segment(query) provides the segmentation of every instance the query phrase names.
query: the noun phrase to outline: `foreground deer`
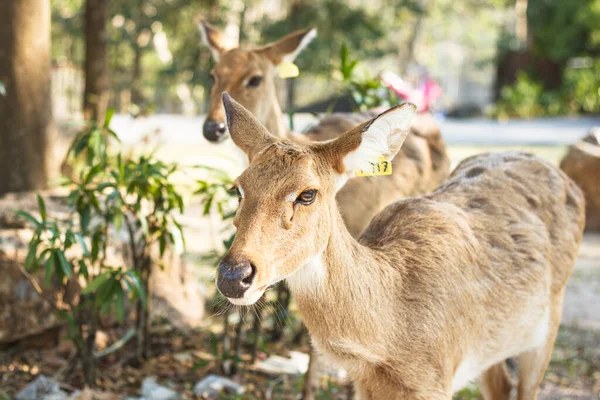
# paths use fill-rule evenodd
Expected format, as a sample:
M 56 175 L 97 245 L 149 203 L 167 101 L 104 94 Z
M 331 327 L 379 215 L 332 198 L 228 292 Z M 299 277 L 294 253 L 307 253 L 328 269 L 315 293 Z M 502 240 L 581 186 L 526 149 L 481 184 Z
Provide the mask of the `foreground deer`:
M 217 287 L 233 304 L 252 305 L 272 284 L 286 278 L 315 346 L 344 365 L 355 382 L 360 399 L 451 399 L 452 393 L 480 376 L 485 399 L 508 399 L 511 385 L 503 360 L 518 355 L 520 372 L 518 392 L 519 400 L 534 399 L 549 361 L 560 321 L 565 286 L 570 275 L 581 242 L 584 219 L 584 201 L 580 189 L 557 168 L 530 155 L 515 152 L 474 156 L 462 162 L 444 185 L 428 196 L 397 201 L 378 214 L 357 241 L 347 231 L 336 205 L 335 194 L 354 173 L 379 156 L 393 158 L 407 137 L 415 108 L 407 104 L 389 110 L 332 141 L 302 144 L 274 137 L 246 110 L 224 93 L 223 97 L 230 134 L 235 144 L 249 156 L 249 167 L 234 181 L 241 201 L 234 222 L 238 230 L 233 245 L 218 267 Z
M 291 62 L 297 55 L 316 35 L 316 29 L 295 32 L 271 44 L 260 47 L 244 45 L 232 48 L 225 44 L 222 33 L 202 21 L 199 25 L 205 44 L 210 48 L 217 63 L 212 72 L 215 82 L 212 88 L 210 106 L 203 128 L 204 137 L 211 142 L 218 142 L 228 137 L 220 95 L 225 91 L 257 117 L 268 130 L 277 137 L 293 139 L 297 141 L 308 140 L 324 141 L 336 137 L 360 123 L 375 117 L 376 113 L 335 114 L 324 119 L 304 135 L 294 135 L 284 127 L 283 116 L 277 97 L 275 86 L 275 73 L 281 62 Z M 430 115 L 418 115 L 413 134 L 408 137 L 403 148 L 393 162 L 394 175 L 372 179 L 367 178 L 351 181 L 338 193 L 337 198 L 346 225 L 354 236 L 358 236 L 368 224 L 376 213 L 392 202 L 404 197 L 427 193 L 437 187 L 448 175 L 450 164 L 443 138 Z

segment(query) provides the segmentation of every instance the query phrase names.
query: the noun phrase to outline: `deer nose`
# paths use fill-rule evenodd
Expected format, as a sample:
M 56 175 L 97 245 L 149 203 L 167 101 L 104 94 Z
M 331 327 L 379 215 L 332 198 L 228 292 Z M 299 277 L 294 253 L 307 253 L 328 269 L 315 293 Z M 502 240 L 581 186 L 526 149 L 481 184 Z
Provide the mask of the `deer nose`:
M 250 288 L 256 274 L 256 267 L 250 262 L 246 260 L 242 261 L 237 261 L 226 257 L 220 264 L 218 268 L 217 287 L 222 294 L 229 298 L 242 298 L 247 290 Z
M 226 124 L 223 122 L 219 122 L 212 120 L 206 119 L 203 125 L 203 134 L 206 139 L 211 142 L 219 142 L 224 139 L 227 131 Z

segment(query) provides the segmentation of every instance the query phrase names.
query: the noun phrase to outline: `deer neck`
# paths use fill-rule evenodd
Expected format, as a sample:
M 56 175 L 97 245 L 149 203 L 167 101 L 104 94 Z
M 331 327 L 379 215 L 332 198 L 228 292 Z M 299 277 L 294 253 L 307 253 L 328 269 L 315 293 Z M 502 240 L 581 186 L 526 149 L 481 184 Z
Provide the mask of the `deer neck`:
M 271 100 L 271 107 L 267 111 L 265 118 L 262 122 L 269 132 L 278 137 L 287 139 L 292 137 L 292 132 L 286 128 L 283 119 L 283 113 L 280 106 L 277 98 L 274 93 Z
M 314 257 L 288 278 L 288 284 L 297 303 L 304 320 L 315 342 L 325 350 L 338 347 L 352 349 L 360 353 L 362 348 L 373 347 L 372 332 L 385 321 L 390 322 L 390 318 L 380 315 L 381 310 L 390 309 L 388 304 L 392 301 L 392 295 L 397 298 L 401 280 L 398 266 L 393 268 L 383 253 L 362 245 L 355 240 L 348 231 L 336 206 L 332 208 L 332 224 L 328 243 L 322 253 Z M 380 333 L 386 329 L 377 329 Z M 333 349 L 333 353 L 339 352 Z

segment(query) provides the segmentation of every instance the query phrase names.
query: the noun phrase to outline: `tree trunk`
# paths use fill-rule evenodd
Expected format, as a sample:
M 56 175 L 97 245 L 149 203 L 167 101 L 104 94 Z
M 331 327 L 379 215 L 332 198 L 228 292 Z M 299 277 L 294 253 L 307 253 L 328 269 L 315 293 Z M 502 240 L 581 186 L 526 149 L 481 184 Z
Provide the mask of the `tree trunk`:
M 140 361 L 149 359 L 150 339 L 149 335 L 150 319 L 151 293 L 150 282 L 151 276 L 152 260 L 150 256 L 144 252 L 141 262 L 142 263 L 140 272 L 143 288 L 146 294 L 146 305 L 144 306 L 142 302 L 138 300 L 137 319 L 136 323 L 137 327 L 137 337 L 136 358 Z
M 108 104 L 108 88 L 109 84 L 108 71 L 107 43 L 108 37 L 107 26 L 108 14 L 109 9 L 107 0 L 86 0 L 85 23 L 85 40 L 86 44 L 85 63 L 85 84 L 83 110 L 85 120 L 94 120 L 99 121 L 105 114 Z
M 53 176 L 52 171 L 56 166 L 52 161 L 52 144 L 53 140 L 50 74 L 50 0 L 1 0 L 0 5 L 0 81 L 4 84 L 6 93 L 0 96 L 0 195 L 5 193 L 41 189 L 46 187 L 48 179 Z
M 80 361 L 84 377 L 86 384 L 92 387 L 96 387 L 97 371 L 97 362 L 95 356 L 95 346 L 98 327 L 98 315 L 94 304 L 96 299 L 92 296 L 86 296 L 82 299 L 82 303 L 85 303 L 83 307 L 79 312 L 77 318 L 80 342 L 77 344 L 78 348 Z
M 524 48 L 528 49 L 530 43 L 529 39 L 528 26 L 527 16 L 528 0 L 516 0 L 515 8 L 516 20 L 516 28 L 515 30 L 516 36 L 519 41 Z
M 407 73 L 408 66 L 414 61 L 415 57 L 415 46 L 422 28 L 423 21 L 426 11 L 427 4 L 425 0 L 421 0 L 419 4 L 421 10 L 417 15 L 410 36 L 407 41 L 406 50 L 400 57 L 400 62 L 399 69 L 402 77 Z
M 142 78 L 142 49 L 138 43 L 137 45 L 137 39 L 136 39 L 133 68 L 132 77 L 132 81 L 131 102 L 139 107 L 143 101 L 141 76 Z
M 132 89 L 131 94 L 131 102 L 137 106 L 141 106 L 143 102 L 142 85 L 142 62 L 143 50 L 140 37 L 143 31 L 144 19 L 144 15 L 142 11 L 146 0 L 137 0 L 137 9 L 134 15 L 134 19 L 136 26 L 136 32 L 133 45 L 134 47 L 134 59 L 132 69 L 132 81 L 131 85 Z

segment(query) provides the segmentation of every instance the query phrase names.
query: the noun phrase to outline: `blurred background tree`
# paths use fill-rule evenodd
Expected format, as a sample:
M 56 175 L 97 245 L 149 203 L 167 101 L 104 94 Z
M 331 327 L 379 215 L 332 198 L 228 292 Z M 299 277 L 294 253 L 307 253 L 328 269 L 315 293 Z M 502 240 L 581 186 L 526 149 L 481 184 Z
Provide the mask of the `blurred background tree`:
M 426 65 L 431 75 L 441 82 L 446 94 L 443 107 L 450 110 L 476 105 L 480 108 L 499 100 L 498 115 L 521 116 L 529 112 L 510 109 L 517 96 L 530 96 L 524 74 L 519 82 L 519 72 L 525 72 L 528 79 L 542 87 L 541 92 L 529 100 L 539 105 L 535 114 L 559 114 L 595 111 L 598 97 L 588 75 L 595 76 L 593 60 L 598 58 L 600 0 L 577 0 L 565 2 L 549 2 L 541 0 L 506 0 L 453 2 L 449 0 L 405 0 L 364 2 L 291 0 L 282 0 L 273 4 L 257 0 L 223 2 L 219 0 L 126 0 L 110 3 L 107 24 L 110 104 L 120 112 L 145 113 L 154 111 L 193 114 L 204 112 L 211 83 L 208 72 L 212 63 L 208 49 L 204 48 L 194 21 L 199 15 L 222 29 L 233 38 L 255 44 L 264 44 L 297 29 L 313 26 L 318 27 L 319 35 L 297 60 L 302 76 L 282 84 L 280 96 L 284 105 L 290 109 L 339 93 L 339 88 L 330 83 L 332 65 L 339 65 L 339 48 L 346 42 L 353 57 L 361 60 L 362 69 L 371 73 L 389 69 L 403 76 L 409 74 L 413 64 Z M 56 69 L 81 68 L 85 60 L 84 0 L 57 0 L 52 3 L 52 60 Z
M 45 188 L 48 180 L 55 172 L 52 156 L 53 133 L 52 128 L 52 107 L 50 93 L 50 5 L 48 1 L 24 0 L 22 1 L 4 1 L 0 3 L 0 78 L 3 95 L 0 99 L 0 194 Z

